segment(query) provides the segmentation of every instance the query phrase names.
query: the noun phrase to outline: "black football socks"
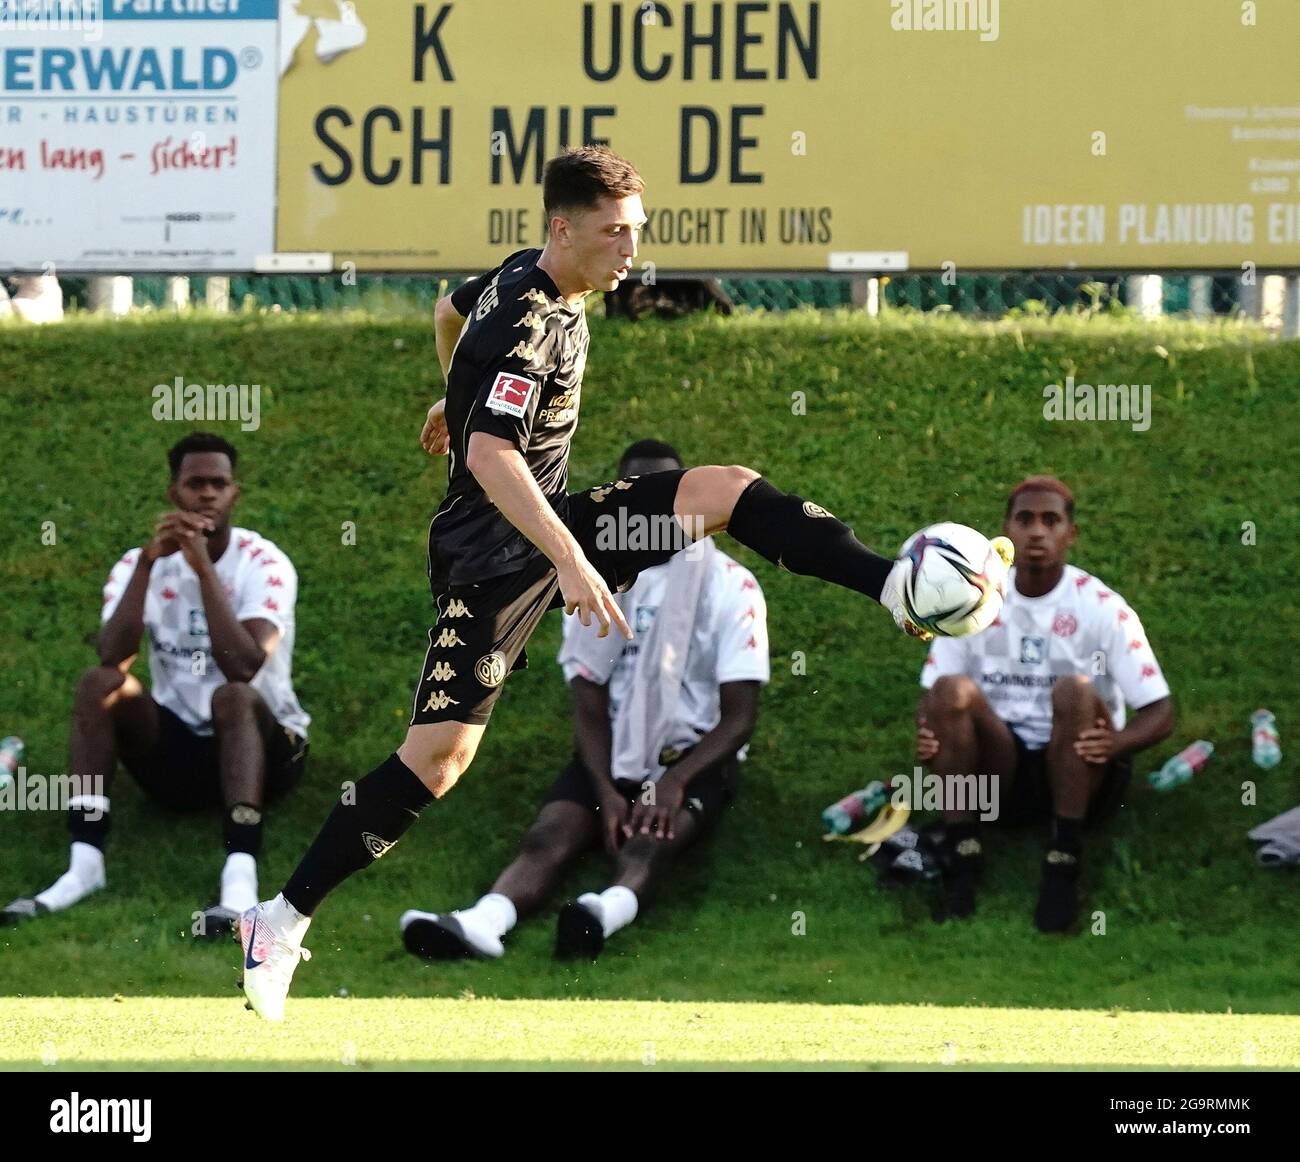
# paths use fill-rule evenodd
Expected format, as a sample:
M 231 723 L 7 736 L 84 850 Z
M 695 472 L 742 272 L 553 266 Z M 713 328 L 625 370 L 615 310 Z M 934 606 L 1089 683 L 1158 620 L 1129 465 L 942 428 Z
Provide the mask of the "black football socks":
M 1055 817 L 1053 821 L 1053 834 L 1043 861 L 1039 895 L 1034 918 L 1037 929 L 1046 933 L 1059 933 L 1067 931 L 1075 921 L 1079 907 L 1079 879 L 1081 868 L 1082 842 L 1082 821 Z
M 319 833 L 283 889 L 283 896 L 300 914 L 310 917 L 329 893 L 351 875 L 381 858 L 414 823 L 434 797 L 403 761 L 395 754 L 349 789 L 331 811 Z
M 103 852 L 107 841 L 110 823 L 107 798 L 101 796 L 77 795 L 69 801 L 67 820 L 72 843 L 85 843 Z
M 975 913 L 977 888 L 983 871 L 984 860 L 978 822 L 964 821 L 947 825 L 940 897 L 933 916 L 938 921 L 968 918 Z
M 798 496 L 782 492 L 761 477 L 751 482 L 736 502 L 726 531 L 736 540 L 771 562 L 793 573 L 812 576 L 858 591 L 878 601 L 894 562 L 871 551 L 854 536 L 852 529 L 821 507 Z
M 260 808 L 247 802 L 241 802 L 233 805 L 227 809 L 223 818 L 223 836 L 227 853 L 245 853 L 255 858 L 260 854 L 262 838 L 262 813 Z

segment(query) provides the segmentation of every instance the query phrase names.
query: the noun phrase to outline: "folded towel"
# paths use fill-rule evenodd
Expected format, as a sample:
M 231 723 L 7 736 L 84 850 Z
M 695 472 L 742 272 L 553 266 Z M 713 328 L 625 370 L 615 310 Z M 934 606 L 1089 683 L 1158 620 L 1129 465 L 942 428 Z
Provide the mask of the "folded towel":
M 1256 827 L 1248 833 L 1249 838 L 1264 845 L 1256 853 L 1257 860 L 1261 865 L 1271 867 L 1300 866 L 1300 805 Z

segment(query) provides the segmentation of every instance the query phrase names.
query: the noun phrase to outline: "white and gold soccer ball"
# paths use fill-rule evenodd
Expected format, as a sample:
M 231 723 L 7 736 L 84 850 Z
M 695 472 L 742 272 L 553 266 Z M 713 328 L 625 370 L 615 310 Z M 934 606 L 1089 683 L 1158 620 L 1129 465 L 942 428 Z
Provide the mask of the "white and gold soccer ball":
M 1014 550 L 1010 540 L 1002 535 L 991 540 L 971 527 L 946 521 L 921 530 L 908 539 L 899 552 L 898 603 L 908 622 L 923 634 L 957 637 L 978 633 L 991 625 L 1001 611 Z

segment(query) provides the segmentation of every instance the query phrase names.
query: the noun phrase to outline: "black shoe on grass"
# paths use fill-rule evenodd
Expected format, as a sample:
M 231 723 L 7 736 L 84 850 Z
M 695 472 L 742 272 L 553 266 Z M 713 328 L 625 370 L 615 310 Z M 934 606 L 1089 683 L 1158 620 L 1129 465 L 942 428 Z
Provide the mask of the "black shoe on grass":
M 1034 917 L 1036 927 L 1043 933 L 1062 933 L 1070 929 L 1076 919 L 1080 903 L 1078 886 L 1080 867 L 1079 857 L 1075 853 L 1051 848 L 1044 857 L 1039 895 Z
M 976 909 L 976 890 L 982 875 L 984 860 L 981 843 L 976 837 L 966 837 L 946 849 L 939 899 L 934 910 L 934 921 L 941 923 L 949 919 L 965 919 L 973 915 Z
M 564 905 L 558 916 L 555 955 L 558 960 L 595 960 L 603 949 L 605 938 L 602 920 L 586 907 L 574 900 Z
M 50 914 L 50 910 L 34 898 L 20 897 L 9 902 L 0 912 L 0 927 L 15 925 L 27 920 Z
M 210 941 L 230 938 L 239 922 L 240 914 L 219 904 L 212 904 L 201 913 L 201 922 L 198 931 L 194 933 L 195 939 Z
M 426 959 L 446 961 L 468 959 L 483 955 L 470 941 L 462 925 L 454 914 L 437 914 L 412 911 L 404 914 L 400 922 L 404 945 L 408 952 Z

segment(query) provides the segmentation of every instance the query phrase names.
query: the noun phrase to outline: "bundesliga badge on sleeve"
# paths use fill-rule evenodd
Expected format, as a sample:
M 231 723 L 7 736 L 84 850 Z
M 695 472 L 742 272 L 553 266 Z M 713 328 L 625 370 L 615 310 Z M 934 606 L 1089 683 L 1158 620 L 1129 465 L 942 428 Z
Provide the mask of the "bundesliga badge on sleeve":
M 526 414 L 527 405 L 536 386 L 536 382 L 526 377 L 500 372 L 496 377 L 488 398 L 487 407 L 491 411 L 521 418 Z

